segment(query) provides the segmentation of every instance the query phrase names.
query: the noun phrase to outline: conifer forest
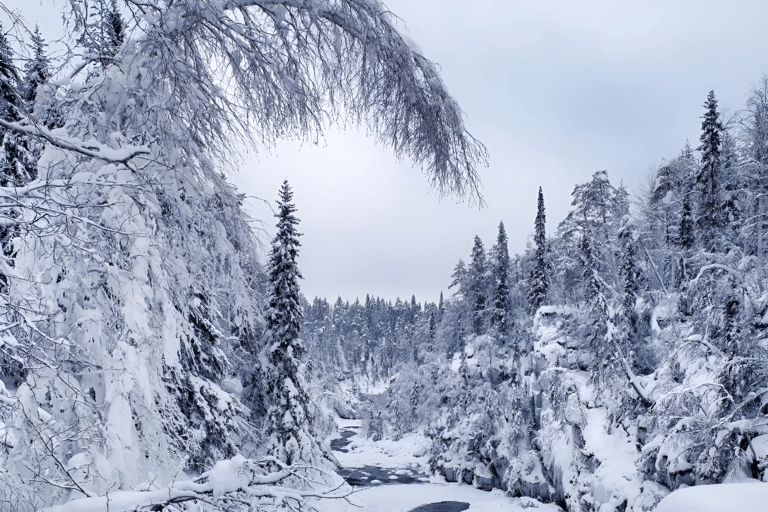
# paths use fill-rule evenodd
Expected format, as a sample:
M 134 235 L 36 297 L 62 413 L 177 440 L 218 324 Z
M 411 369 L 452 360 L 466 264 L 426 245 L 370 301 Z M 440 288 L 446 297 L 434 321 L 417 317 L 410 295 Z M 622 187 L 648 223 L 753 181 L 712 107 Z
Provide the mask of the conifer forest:
M 302 193 L 289 176 L 278 190 L 265 191 L 275 218 L 253 219 L 234 178 L 245 147 L 271 148 L 284 139 L 316 142 L 333 126 L 355 126 L 422 173 L 435 196 L 465 200 L 467 210 L 485 206 L 481 179 L 493 153 L 469 131 L 472 121 L 450 94 L 439 67 L 417 46 L 381 0 L 71 0 L 38 7 L 56 10 L 67 35 L 54 52 L 50 37 L 18 12 L 16 0 L 0 2 L 0 512 L 488 511 L 635 512 L 766 511 L 768 500 L 768 77 L 743 87 L 744 105 L 725 111 L 715 91 L 691 101 L 700 106 L 699 134 L 652 168 L 642 186 L 630 188 L 603 169 L 573 186 L 567 216 L 548 220 L 548 182 L 540 183 L 525 216 L 498 221 L 494 239 L 468 238 L 435 302 L 416 297 L 307 297 L 302 291 Z M 510 226 L 525 225 L 529 244 L 517 254 L 510 252 Z

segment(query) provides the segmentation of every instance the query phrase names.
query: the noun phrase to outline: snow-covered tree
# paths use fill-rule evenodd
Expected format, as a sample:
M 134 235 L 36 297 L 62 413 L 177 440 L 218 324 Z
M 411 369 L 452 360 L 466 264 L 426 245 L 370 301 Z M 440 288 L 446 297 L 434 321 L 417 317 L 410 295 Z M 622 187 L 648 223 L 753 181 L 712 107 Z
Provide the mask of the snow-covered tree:
M 1 187 L 25 185 L 36 176 L 35 164 L 36 160 L 29 150 L 26 138 L 21 134 L 15 131 L 0 127 L 0 183 Z M 19 121 L 22 117 L 25 107 L 20 89 L 21 85 L 21 78 L 14 62 L 14 53 L 6 35 L 0 25 L 0 120 L 11 123 Z
M 557 228 L 568 246 L 575 247 L 579 245 L 584 237 L 589 237 L 589 245 L 594 257 L 595 269 L 610 283 L 616 283 L 618 279 L 618 267 L 614 251 L 616 235 L 623 217 L 628 213 L 626 193 L 621 186 L 618 190 L 611 184 L 606 171 L 595 172 L 590 181 L 574 187 L 572 204 L 573 208 Z
M 492 252 L 493 256 L 491 302 L 492 302 L 491 320 L 491 326 L 497 330 L 502 336 L 507 334 L 511 325 L 512 321 L 510 317 L 510 294 L 509 283 L 510 261 L 508 246 L 508 239 L 503 222 L 499 222 L 498 233 L 496 243 L 493 247 Z
M 37 95 L 38 88 L 42 85 L 48 83 L 51 77 L 50 61 L 46 51 L 47 44 L 40 33 L 38 25 L 34 27 L 29 44 L 31 55 L 29 59 L 25 64 L 22 91 L 22 96 L 30 112 L 34 112 L 33 108 Z
M 471 256 L 471 260 L 467 272 L 467 277 L 468 307 L 472 317 L 472 330 L 474 334 L 484 334 L 486 322 L 488 303 L 488 269 L 486 253 L 482 241 L 479 236 L 475 236 Z
M 79 12 L 75 12 L 75 30 L 79 31 L 80 35 L 78 42 L 88 53 L 87 58 L 104 66 L 112 64 L 126 37 L 127 25 L 120 10 L 117 0 L 81 0 L 79 4 Z
M 279 195 L 277 217 L 277 232 L 273 240 L 269 260 L 269 290 L 266 313 L 265 354 L 269 364 L 257 370 L 266 376 L 260 391 L 273 401 L 267 410 L 267 432 L 274 436 L 270 448 L 278 458 L 289 464 L 312 458 L 300 451 L 310 449 L 313 442 L 309 436 L 309 427 L 312 421 L 306 388 L 303 364 L 306 348 L 300 337 L 303 312 L 301 306 L 299 281 L 302 277 L 297 264 L 297 260 L 300 243 L 298 239 L 296 208 L 292 201 L 293 193 L 286 179 L 282 184 Z
M 634 310 L 635 304 L 640 295 L 645 288 L 645 276 L 639 264 L 638 257 L 638 234 L 635 228 L 634 221 L 628 217 L 624 221 L 623 225 L 619 233 L 619 239 L 621 242 L 621 267 L 623 290 L 623 303 L 627 316 L 634 322 Z
M 536 245 L 534 254 L 533 267 L 528 282 L 528 304 L 531 311 L 535 312 L 545 302 L 549 287 L 549 278 L 547 269 L 546 254 L 546 217 L 543 193 L 541 186 L 538 193 L 537 213 L 534 226 L 534 242 Z
M 721 147 L 723 127 L 721 122 L 714 91 L 710 91 L 704 105 L 705 111 L 701 125 L 702 132 L 700 136 L 701 165 L 696 176 L 696 182 L 698 195 L 696 215 L 697 239 L 700 243 L 701 248 L 711 252 L 715 247 L 715 230 L 721 226 L 722 222 L 720 209 L 721 205 L 720 189 L 721 183 Z

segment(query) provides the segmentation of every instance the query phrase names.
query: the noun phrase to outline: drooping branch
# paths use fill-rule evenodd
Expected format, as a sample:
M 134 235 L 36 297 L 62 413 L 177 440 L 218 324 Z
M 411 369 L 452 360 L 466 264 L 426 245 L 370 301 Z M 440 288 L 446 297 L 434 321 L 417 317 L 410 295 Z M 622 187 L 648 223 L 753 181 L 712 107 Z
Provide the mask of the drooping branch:
M 294 137 L 315 140 L 329 123 L 344 122 L 342 117 L 367 124 L 377 141 L 393 149 L 397 157 L 408 157 L 424 170 L 428 179 L 441 195 L 453 194 L 482 203 L 478 167 L 487 164 L 487 149 L 465 129 L 462 111 L 446 89 L 433 62 L 424 57 L 410 39 L 398 30 L 393 16 L 379 0 L 339 0 L 321 1 L 277 0 L 231 0 L 224 2 L 197 0 L 170 4 L 153 0 L 141 2 L 126 0 L 126 4 L 140 22 L 141 32 L 122 56 L 124 64 L 135 62 L 136 73 L 151 74 L 155 83 L 172 84 L 162 102 L 162 109 L 173 122 L 183 123 L 185 132 L 209 148 L 223 146 L 237 150 L 232 144 L 234 132 L 268 145 L 281 138 Z M 155 56 L 151 70 L 138 71 L 148 63 L 141 55 L 144 47 Z
M 117 164 L 126 164 L 134 158 L 141 155 L 145 155 L 150 153 L 149 149 L 144 147 L 130 147 L 116 150 L 105 145 L 95 141 L 87 142 L 78 141 L 59 136 L 53 135 L 50 130 L 42 127 L 25 125 L 0 119 L 0 126 L 19 133 L 37 138 L 42 139 L 54 146 L 67 151 L 72 151 L 83 155 L 110 163 Z

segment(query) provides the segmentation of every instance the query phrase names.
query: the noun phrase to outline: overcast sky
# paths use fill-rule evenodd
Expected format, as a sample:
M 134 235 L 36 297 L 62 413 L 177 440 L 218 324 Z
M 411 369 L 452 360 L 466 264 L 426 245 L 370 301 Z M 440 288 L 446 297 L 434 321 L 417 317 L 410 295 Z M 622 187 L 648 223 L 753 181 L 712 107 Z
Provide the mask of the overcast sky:
M 487 207 L 481 210 L 450 200 L 441 201 L 409 161 L 400 162 L 357 130 L 331 131 L 321 146 L 282 144 L 272 153 L 247 154 L 241 172 L 233 179 L 248 195 L 274 201 L 283 178 L 293 185 L 303 245 L 299 260 L 305 296 L 364 298 L 367 293 L 389 299 L 402 298 L 436 301 L 441 290 L 446 291 L 452 269 L 459 258 L 467 259 L 476 233 L 489 248 L 494 242 L 499 221 L 506 225 L 512 253 L 523 251 L 532 231 L 538 187 L 543 186 L 550 233 L 568 212 L 572 188 L 603 168 L 616 186 L 622 179 L 633 194 L 638 191 L 648 170 L 677 155 L 687 139 L 697 147 L 703 101 L 713 88 L 723 110 L 732 113 L 742 107 L 752 85 L 768 72 L 767 1 L 638 1 L 390 0 L 385 2 L 404 23 L 427 57 L 440 64 L 446 85 L 466 113 L 466 126 L 490 151 L 490 167 L 480 170 Z M 44 32 L 55 30 L 64 0 L 5 0 L 7 5 L 21 9 L 31 23 L 39 21 Z M 273 233 L 271 210 L 254 198 L 248 208 Z

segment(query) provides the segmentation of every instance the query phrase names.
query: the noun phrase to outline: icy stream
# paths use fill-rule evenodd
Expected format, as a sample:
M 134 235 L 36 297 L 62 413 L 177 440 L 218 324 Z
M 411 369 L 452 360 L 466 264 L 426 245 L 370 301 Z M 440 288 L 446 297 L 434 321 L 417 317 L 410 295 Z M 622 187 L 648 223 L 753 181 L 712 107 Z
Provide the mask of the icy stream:
M 562 511 L 559 507 L 527 498 L 511 498 L 499 489 L 488 492 L 463 484 L 446 482 L 442 477 L 429 476 L 428 455 L 429 441 L 422 436 L 411 434 L 398 441 L 386 440 L 374 442 L 359 435 L 361 423 L 357 420 L 338 419 L 338 432 L 328 439 L 331 447 L 341 466 L 339 474 L 358 491 L 350 498 L 351 503 L 337 501 L 320 503 L 317 509 L 323 512 L 358 512 L 362 510 L 373 512 L 487 512 L 495 511 L 518 512 L 534 510 L 538 512 L 551 512 Z

